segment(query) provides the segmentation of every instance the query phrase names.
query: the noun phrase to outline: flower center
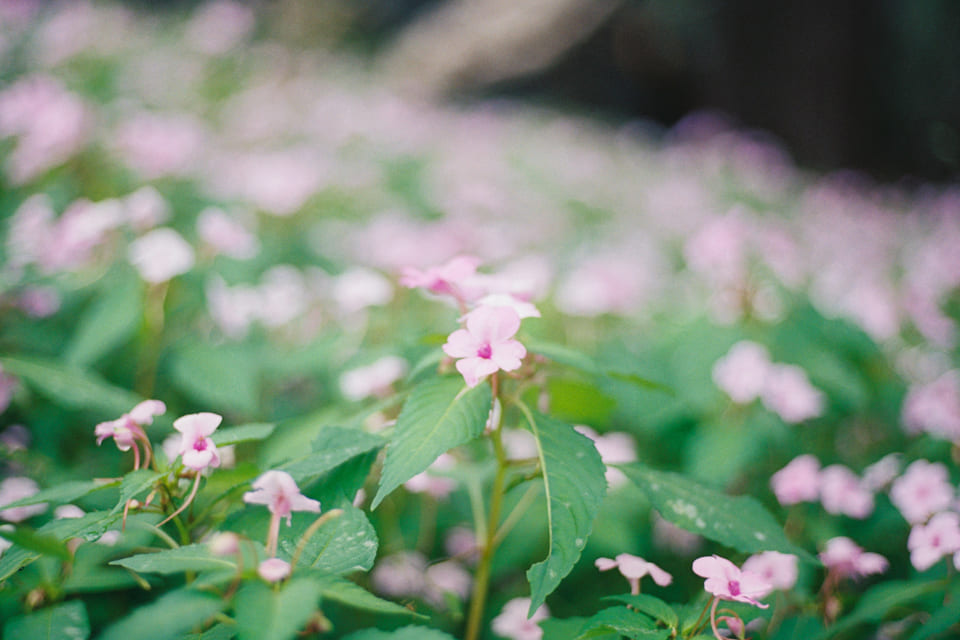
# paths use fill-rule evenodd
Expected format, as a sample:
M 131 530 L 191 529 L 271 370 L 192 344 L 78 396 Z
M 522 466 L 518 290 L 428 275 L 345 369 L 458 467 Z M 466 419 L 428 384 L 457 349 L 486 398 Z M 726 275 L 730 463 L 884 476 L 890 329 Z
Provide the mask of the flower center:
M 481 345 L 477 352 L 477 356 L 484 359 L 490 359 L 492 355 L 492 348 L 489 343 L 485 343 Z
M 732 596 L 736 596 L 740 595 L 741 591 L 740 589 L 740 585 L 738 581 L 728 581 L 728 587 L 729 591 Z
M 202 438 L 204 439 L 199 439 L 195 441 L 193 445 L 193 449 L 197 451 L 204 451 L 207 449 L 207 445 L 206 438 Z

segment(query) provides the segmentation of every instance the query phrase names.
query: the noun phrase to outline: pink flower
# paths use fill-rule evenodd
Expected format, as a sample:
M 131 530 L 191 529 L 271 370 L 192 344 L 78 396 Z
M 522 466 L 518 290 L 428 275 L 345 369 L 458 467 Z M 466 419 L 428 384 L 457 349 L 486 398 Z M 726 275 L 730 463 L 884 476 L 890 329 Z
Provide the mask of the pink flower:
M 619 569 L 620 573 L 627 579 L 631 586 L 631 591 L 634 595 L 639 593 L 639 582 L 642 577 L 650 575 L 654 582 L 660 586 L 668 586 L 672 581 L 672 576 L 658 566 L 639 557 L 625 553 L 617 555 L 615 559 L 600 557 L 595 562 L 595 566 L 601 571 L 606 571 L 615 567 Z
M 402 270 L 400 284 L 409 288 L 423 288 L 433 293 L 450 295 L 460 301 L 467 301 L 475 299 L 483 293 L 482 289 L 473 286 L 470 281 L 475 276 L 477 267 L 480 263 L 479 259 L 467 256 L 457 256 L 439 267 L 432 267 L 422 270 L 415 267 L 406 267 Z
M 952 512 L 942 512 L 933 516 L 927 525 L 918 524 L 913 527 L 908 539 L 907 546 L 911 553 L 911 562 L 918 571 L 924 571 L 932 566 L 944 556 L 960 551 L 960 515 Z
M 592 429 L 582 425 L 576 425 L 575 429 L 592 440 L 605 465 L 610 465 L 620 463 L 633 462 L 637 460 L 635 440 L 628 434 L 620 432 L 613 432 L 601 435 Z M 608 467 L 605 473 L 605 477 L 610 488 L 620 487 L 629 482 L 625 475 L 616 468 Z
M 531 602 L 529 598 L 515 598 L 506 603 L 498 616 L 491 621 L 491 628 L 497 635 L 514 640 L 540 640 L 543 636 L 543 630 L 537 623 L 549 617 L 549 611 L 546 605 L 541 605 L 528 620 L 527 615 Z
M 508 307 L 513 309 L 521 319 L 528 318 L 538 318 L 542 316 L 535 305 L 512 294 L 506 293 L 495 293 L 484 296 L 476 302 L 479 307 Z M 468 313 L 462 320 L 469 316 Z
M 849 538 L 845 537 L 835 537 L 827 541 L 824 551 L 819 554 L 819 558 L 828 569 L 836 572 L 842 576 L 856 578 L 884 572 L 888 566 L 887 560 L 879 554 L 866 552 Z
M 857 519 L 863 519 L 870 515 L 874 507 L 874 501 L 873 494 L 863 486 L 862 482 L 852 471 L 841 465 L 831 465 L 820 471 L 820 499 L 825 510 L 833 514 L 844 514 Z
M 286 517 L 289 527 L 293 511 L 299 511 L 320 512 L 320 503 L 301 494 L 293 478 L 286 471 L 272 470 L 261 475 L 253 484 L 254 491 L 245 493 L 243 497 L 244 502 L 252 504 L 261 504 L 266 505 L 271 513 L 279 517 Z
M 824 394 L 811 385 L 804 370 L 798 366 L 777 364 L 769 371 L 761 395 L 764 406 L 779 415 L 785 423 L 798 423 L 818 416 L 823 413 L 825 402 Z
M 200 238 L 217 252 L 239 260 L 246 260 L 254 257 L 259 249 L 259 242 L 257 238 L 233 217 L 217 207 L 209 207 L 201 211 L 197 220 L 197 230 Z
M 960 440 L 960 370 L 950 370 L 928 384 L 911 386 L 903 404 L 903 421 L 908 432 L 915 433 L 923 431 L 935 436 L 954 441 Z
M 892 483 L 890 494 L 891 500 L 907 521 L 913 524 L 922 523 L 933 514 L 947 509 L 954 500 L 954 488 L 950 483 L 947 469 L 943 464 L 930 462 L 926 460 L 917 460 L 909 465 L 903 475 Z
M 754 573 L 760 576 L 777 590 L 790 590 L 795 584 L 798 577 L 798 559 L 796 555 L 782 553 L 775 551 L 766 551 L 748 558 L 743 565 L 743 569 Z
M 385 356 L 371 364 L 348 371 L 340 377 L 340 390 L 346 398 L 352 401 L 357 401 L 371 396 L 384 397 L 389 394 L 392 385 L 405 374 L 408 368 L 407 360 L 396 356 Z
M 217 556 L 228 556 L 236 554 L 240 552 L 240 537 L 236 534 L 227 530 L 226 532 L 219 532 L 213 535 L 208 542 L 208 548 L 210 552 Z
M 479 307 L 467 317 L 466 328 L 452 332 L 443 348 L 444 352 L 451 357 L 460 358 L 455 367 L 464 377 L 466 384 L 470 387 L 476 386 L 481 379 L 499 370 L 511 371 L 521 367 L 521 360 L 526 354 L 526 349 L 522 344 L 512 338 L 520 327 L 520 319 L 515 310 L 508 307 Z
M 814 456 L 807 454 L 796 457 L 786 466 L 771 477 L 771 486 L 779 502 L 785 506 L 799 503 L 816 501 L 819 494 L 819 479 L 820 463 Z
M 385 557 L 378 562 L 371 574 L 371 579 L 376 590 L 382 594 L 395 597 L 412 596 L 420 595 L 426 587 L 426 558 L 418 552 L 412 551 L 404 551 Z
M 438 605 L 443 605 L 445 593 L 453 593 L 463 601 L 468 597 L 472 583 L 472 575 L 455 560 L 448 560 L 432 565 L 426 569 L 425 578 L 425 595 L 427 599 Z
M 743 571 L 727 559 L 715 555 L 697 558 L 692 564 L 693 572 L 706 579 L 704 589 L 719 599 L 728 600 L 748 603 L 763 608 L 769 606 L 759 602 L 759 598 L 763 598 L 772 591 L 773 586 L 759 575 L 750 571 Z
M 712 380 L 738 404 L 746 404 L 758 398 L 763 390 L 772 367 L 769 352 L 762 345 L 748 341 L 741 341 L 732 346 L 726 355 L 715 363 L 712 370 Z
M 274 583 L 281 581 L 290 575 L 291 569 L 290 564 L 283 560 L 278 558 L 271 558 L 261 562 L 258 567 L 257 572 L 259 576 L 268 582 Z
M 198 471 L 211 467 L 220 467 L 220 457 L 215 445 L 210 437 L 222 421 L 222 416 L 207 412 L 182 416 L 175 421 L 173 427 L 182 434 L 178 452 L 182 457 L 185 466 Z
M 133 409 L 116 420 L 100 423 L 94 428 L 98 446 L 108 437 L 113 437 L 119 450 L 127 451 L 135 444 L 135 440 L 139 439 L 146 441 L 147 439 L 142 427 L 152 424 L 153 418 L 166 412 L 166 406 L 161 400 L 146 400 L 136 405 Z
M 452 455 L 445 453 L 439 456 L 430 466 L 427 470 L 414 476 L 404 483 L 404 487 L 409 491 L 417 493 L 426 493 L 438 499 L 446 498 L 458 485 L 455 479 L 441 475 L 435 475 L 430 472 L 432 470 L 442 472 L 452 469 L 456 462 Z
M 19 522 L 46 511 L 48 505 L 46 503 L 3 509 L 3 506 L 30 497 L 39 492 L 39 488 L 36 482 L 26 477 L 9 477 L 0 482 L 0 518 L 9 522 Z
M 129 247 L 129 259 L 145 281 L 155 284 L 165 282 L 192 269 L 195 261 L 193 248 L 173 229 L 162 227 L 153 230 L 133 241 Z

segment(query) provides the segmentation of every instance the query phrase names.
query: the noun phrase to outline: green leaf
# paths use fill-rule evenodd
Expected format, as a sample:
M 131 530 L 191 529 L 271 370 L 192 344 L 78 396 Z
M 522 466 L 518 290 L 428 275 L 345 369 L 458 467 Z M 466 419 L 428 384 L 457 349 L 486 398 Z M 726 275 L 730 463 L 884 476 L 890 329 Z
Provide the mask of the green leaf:
M 595 360 L 580 352 L 558 344 L 542 341 L 525 341 L 528 351 L 539 354 L 561 364 L 578 369 L 592 376 L 600 378 L 606 377 L 629 383 L 644 389 L 660 391 L 674 395 L 674 390 L 667 385 L 644 377 L 637 374 L 608 369 L 600 366 Z
M 131 614 L 107 628 L 97 640 L 168 640 L 186 632 L 208 620 L 224 608 L 225 602 L 216 596 L 186 588 L 167 593 L 151 603 L 141 606 Z
M 416 626 L 407 626 L 402 628 L 390 631 L 386 631 L 377 629 L 368 629 L 351 634 L 343 640 L 456 640 L 454 637 L 444 632 L 426 627 Z
M 279 468 L 287 472 L 299 483 L 324 473 L 361 454 L 384 445 L 386 440 L 381 436 L 354 429 L 338 427 L 324 427 L 311 445 L 312 453 L 283 464 Z
M 193 544 L 177 548 L 162 550 L 157 552 L 140 554 L 112 561 L 108 564 L 121 566 L 140 573 L 154 573 L 166 575 L 191 571 L 220 570 L 231 570 L 236 568 L 236 563 L 226 558 L 216 556 L 210 552 L 206 544 Z
M 37 529 L 35 533 L 46 536 L 48 535 L 62 541 L 75 537 L 81 537 L 89 541 L 97 539 L 108 527 L 120 517 L 105 511 L 87 513 L 80 518 L 60 519 L 49 522 Z M 5 580 L 15 572 L 40 558 L 42 554 L 15 545 L 0 556 L 0 582 Z
M 220 429 L 210 436 L 216 446 L 228 446 L 244 442 L 257 441 L 263 440 L 270 436 L 276 428 L 276 424 L 266 423 L 255 423 Z
M 2 357 L 0 363 L 7 373 L 17 376 L 29 386 L 55 402 L 72 409 L 91 409 L 105 414 L 118 416 L 128 411 L 141 400 L 137 395 L 111 385 L 92 372 L 66 366 L 57 361 L 33 357 Z
M 575 640 L 580 636 L 580 632 L 588 618 L 582 617 L 572 617 L 564 619 L 550 618 L 540 621 L 539 625 L 543 630 L 543 637 L 552 640 Z M 621 640 L 622 636 L 619 633 L 612 632 L 601 636 L 594 636 L 594 640 Z
M 577 640 L 584 640 L 606 636 L 612 631 L 632 639 L 643 640 L 664 640 L 672 635 L 670 629 L 658 627 L 652 619 L 642 613 L 623 607 L 612 607 L 598 612 L 584 623 Z
M 4 509 L 43 503 L 63 504 L 71 502 L 101 489 L 117 486 L 120 481 L 110 481 L 95 480 L 91 481 L 70 481 L 41 491 L 29 497 L 21 499 L 3 506 Z
M 874 586 L 863 595 L 851 613 L 845 616 L 818 636 L 816 640 L 824 640 L 862 624 L 880 622 L 896 607 L 908 604 L 927 594 L 942 590 L 942 582 L 888 581 Z
M 529 426 L 536 438 L 547 503 L 550 549 L 545 560 L 532 566 L 526 573 L 531 586 L 531 615 L 570 571 L 578 560 L 592 530 L 594 520 L 606 492 L 605 467 L 592 441 L 574 430 L 570 425 L 542 415 L 526 413 Z
M 3 628 L 3 637 L 9 640 L 86 640 L 90 634 L 90 628 L 84 603 L 78 599 L 55 606 L 49 607 L 28 615 L 11 619 Z
M 745 496 L 731 496 L 707 487 L 676 473 L 655 471 L 637 463 L 616 465 L 642 490 L 646 493 L 652 504 L 665 519 L 682 528 L 745 553 L 773 550 L 796 555 L 812 563 L 818 562 L 813 556 L 787 539 L 781 526 L 765 508 L 752 498 Z
M 245 583 L 237 593 L 234 608 L 236 615 L 238 633 L 240 640 L 289 640 L 296 637 L 315 612 L 320 598 L 320 584 L 308 578 L 294 580 L 285 585 L 281 591 L 277 592 L 263 582 L 253 581 Z
M 622 595 L 610 596 L 605 599 L 615 600 L 623 603 L 638 611 L 664 623 L 671 628 L 676 628 L 679 624 L 679 617 L 675 610 L 667 603 L 653 596 L 645 594 L 640 594 L 636 595 Z
M 132 471 L 125 475 L 120 486 L 120 496 L 118 502 L 111 513 L 117 513 L 122 511 L 127 502 L 150 489 L 162 474 L 146 469 L 141 469 Z
M 931 616 L 910 636 L 909 640 L 926 640 L 946 633 L 955 625 L 960 623 L 960 607 L 956 606 L 937 608 Z M 960 596 L 960 582 L 955 582 L 950 589 L 945 601 L 949 598 L 950 602 L 957 603 Z
M 405 607 L 388 600 L 378 597 L 355 583 L 343 578 L 332 576 L 322 576 L 321 591 L 324 601 L 333 601 L 353 608 L 376 613 L 411 616 L 422 618 L 426 617 Z
M 66 546 L 57 538 L 50 535 L 39 534 L 35 531 L 25 527 L 18 527 L 10 531 L 0 529 L 0 536 L 25 549 L 43 555 L 55 557 L 68 562 L 72 556 Z
M 65 362 L 75 366 L 88 366 L 113 349 L 123 344 L 137 331 L 143 316 L 143 287 L 136 275 L 126 270 L 120 278 L 105 279 L 99 296 L 78 322 L 77 328 L 64 354 Z
M 223 624 L 218 624 L 205 631 L 185 634 L 180 636 L 179 640 L 231 640 L 236 636 L 237 632 L 233 625 Z
M 326 523 L 308 540 L 298 561 L 299 565 L 313 568 L 328 574 L 338 574 L 356 571 L 366 571 L 372 568 L 378 548 L 378 541 L 376 532 L 364 513 L 345 500 L 341 500 L 337 507 L 343 510 L 343 514 Z M 316 519 L 301 518 L 289 531 L 283 534 L 280 546 L 288 558 L 292 556 L 297 544 L 305 531 Z M 325 511 L 330 509 L 330 505 L 324 505 Z
M 447 377 L 427 381 L 414 389 L 401 411 L 390 443 L 387 449 L 378 491 L 372 503 L 374 509 L 392 491 L 415 475 L 423 471 L 443 453 L 482 435 L 491 406 L 491 389 L 485 382 L 473 388 L 466 388 L 459 377 Z
M 171 358 L 171 378 L 176 387 L 191 398 L 214 411 L 250 414 L 256 413 L 258 408 L 259 388 L 259 359 L 255 351 L 240 345 L 221 345 L 217 346 L 195 341 L 176 349 Z

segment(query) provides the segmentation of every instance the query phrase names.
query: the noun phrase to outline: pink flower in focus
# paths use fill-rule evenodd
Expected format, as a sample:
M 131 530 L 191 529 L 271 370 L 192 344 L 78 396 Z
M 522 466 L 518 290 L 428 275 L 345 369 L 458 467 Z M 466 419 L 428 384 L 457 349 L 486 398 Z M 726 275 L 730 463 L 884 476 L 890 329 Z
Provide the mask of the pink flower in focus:
M 602 572 L 616 567 L 631 585 L 631 591 L 634 595 L 639 593 L 639 582 L 642 577 L 650 575 L 654 582 L 660 586 L 668 586 L 672 581 L 672 576 L 658 566 L 639 557 L 625 553 L 617 555 L 615 559 L 600 557 L 595 562 L 595 566 Z
M 821 561 L 829 570 L 837 572 L 841 576 L 856 578 L 884 572 L 888 566 L 887 560 L 879 554 L 866 552 L 849 538 L 845 537 L 836 537 L 827 541 L 824 551 L 818 556 Z
M 543 636 L 543 630 L 537 623 L 548 618 L 550 614 L 546 605 L 541 605 L 528 620 L 527 614 L 532 601 L 528 598 L 515 598 L 506 603 L 498 616 L 491 621 L 491 628 L 497 635 L 514 640 L 540 640 Z
M 128 251 L 129 260 L 137 270 L 145 281 L 155 284 L 165 282 L 192 269 L 195 261 L 193 248 L 173 229 L 162 227 L 153 230 L 130 243 Z
M 811 385 L 804 370 L 798 366 L 778 364 L 773 366 L 769 372 L 761 394 L 762 403 L 770 410 L 778 414 L 785 423 L 798 423 L 821 415 L 824 411 L 825 399 L 824 394 Z
M 712 370 L 712 380 L 738 404 L 745 404 L 751 402 L 760 396 L 770 373 L 772 366 L 769 353 L 764 346 L 751 341 L 741 341 L 732 346 L 726 355 L 715 363 Z
M 252 484 L 254 491 L 244 493 L 243 499 L 245 503 L 266 505 L 271 513 L 279 517 L 287 517 L 288 527 L 291 523 L 292 511 L 306 511 L 319 513 L 321 508 L 319 502 L 302 495 L 292 477 L 286 471 L 272 470 L 264 473 Z
M 459 358 L 456 368 L 463 376 L 467 385 L 474 388 L 481 379 L 499 370 L 511 371 L 521 367 L 521 360 L 526 354 L 526 348 L 519 342 L 512 339 L 520 327 L 520 318 L 514 310 L 508 307 L 479 307 L 467 317 L 466 328 L 453 332 L 443 346 L 444 352 L 451 357 Z
M 908 522 L 912 524 L 922 523 L 933 514 L 946 510 L 954 500 L 954 488 L 950 483 L 947 469 L 943 464 L 930 462 L 926 460 L 917 460 L 909 465 L 903 475 L 892 483 L 890 494 L 890 499 Z
M 827 512 L 834 514 L 844 514 L 857 519 L 864 519 L 872 513 L 874 506 L 873 494 L 863 486 L 862 482 L 852 471 L 841 465 L 831 465 L 820 471 L 820 497 L 822 505 Z
M 457 256 L 440 266 L 432 267 L 422 270 L 415 267 L 405 267 L 401 272 L 400 284 L 409 288 L 424 288 L 432 293 L 441 295 L 445 294 L 450 295 L 460 301 L 470 301 L 482 295 L 483 291 L 471 285 L 470 281 L 474 276 L 480 263 L 479 259 L 467 256 Z
M 926 525 L 918 524 L 913 526 L 907 542 L 907 546 L 911 554 L 911 562 L 918 571 L 924 571 L 932 566 L 943 557 L 960 551 L 960 515 L 952 512 L 942 512 L 933 516 Z
M 142 427 L 152 424 L 153 418 L 166 412 L 166 405 L 160 400 L 146 400 L 136 405 L 133 409 L 116 420 L 100 423 L 94 428 L 98 446 L 107 438 L 112 437 L 120 451 L 128 451 L 135 443 L 136 439 L 147 440 Z
M 5 505 L 30 497 L 39 492 L 39 488 L 36 482 L 26 477 L 8 477 L 0 482 L 0 518 L 9 522 L 20 522 L 45 511 L 48 505 L 44 503 L 4 509 Z
M 819 481 L 820 463 L 813 455 L 805 454 L 795 458 L 786 466 L 771 477 L 771 486 L 779 502 L 785 506 L 799 503 L 816 501 L 819 495 Z
M 183 416 L 174 421 L 173 427 L 181 433 L 178 453 L 182 456 L 183 464 L 189 468 L 200 471 L 210 467 L 220 467 L 220 457 L 215 445 L 210 437 L 222 421 L 222 416 L 207 412 L 203 412 Z
M 697 558 L 692 564 L 693 572 L 702 577 L 706 578 L 704 586 L 705 590 L 720 599 L 743 602 L 766 609 L 769 605 L 758 602 L 773 590 L 773 586 L 759 575 L 750 571 L 743 571 L 727 559 L 715 555 Z
M 782 553 L 775 551 L 767 551 L 750 557 L 743 563 L 743 569 L 754 573 L 760 576 L 777 590 L 790 590 L 795 584 L 798 577 L 798 559 L 796 555 Z
M 258 567 L 257 571 L 258 575 L 266 581 L 273 583 L 281 581 L 290 575 L 291 569 L 290 564 L 283 560 L 278 558 L 271 558 L 261 562 Z

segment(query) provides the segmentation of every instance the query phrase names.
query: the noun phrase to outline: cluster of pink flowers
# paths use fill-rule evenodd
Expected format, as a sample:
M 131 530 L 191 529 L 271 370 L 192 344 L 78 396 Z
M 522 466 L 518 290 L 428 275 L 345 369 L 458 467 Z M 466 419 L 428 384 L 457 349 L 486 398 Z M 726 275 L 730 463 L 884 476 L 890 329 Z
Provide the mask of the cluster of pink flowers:
M 960 569 L 960 516 L 956 511 L 960 506 L 957 500 L 957 490 L 950 482 L 948 470 L 944 465 L 920 459 L 910 464 L 901 476 L 894 481 L 890 489 L 890 499 L 912 527 L 907 544 L 913 566 L 919 571 L 924 571 L 944 557 L 952 555 L 954 564 Z
M 423 598 L 435 606 L 440 607 L 444 606 L 446 594 L 453 594 L 462 601 L 468 597 L 473 579 L 467 570 L 456 560 L 447 560 L 429 565 L 425 556 L 415 551 L 404 551 L 387 556 L 379 561 L 371 574 L 371 579 L 376 590 L 382 594 L 394 597 L 416 597 Z
M 819 461 L 813 455 L 806 454 L 796 457 L 786 466 L 771 477 L 771 487 L 781 504 L 788 505 L 819 500 L 827 512 L 834 514 L 841 514 L 860 519 L 868 517 L 874 510 L 874 495 L 870 485 L 843 465 L 835 464 L 821 469 Z

